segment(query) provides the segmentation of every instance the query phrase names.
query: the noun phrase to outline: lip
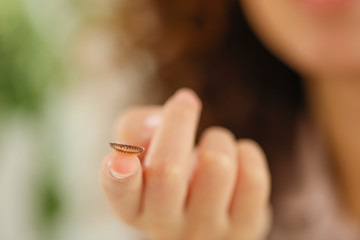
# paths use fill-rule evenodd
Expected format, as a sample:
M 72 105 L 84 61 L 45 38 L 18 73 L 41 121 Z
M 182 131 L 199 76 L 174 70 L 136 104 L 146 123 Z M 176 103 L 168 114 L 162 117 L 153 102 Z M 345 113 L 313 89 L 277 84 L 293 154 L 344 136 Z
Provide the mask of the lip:
M 321 11 L 339 11 L 345 8 L 349 8 L 356 0 L 296 0 L 306 7 L 314 10 Z

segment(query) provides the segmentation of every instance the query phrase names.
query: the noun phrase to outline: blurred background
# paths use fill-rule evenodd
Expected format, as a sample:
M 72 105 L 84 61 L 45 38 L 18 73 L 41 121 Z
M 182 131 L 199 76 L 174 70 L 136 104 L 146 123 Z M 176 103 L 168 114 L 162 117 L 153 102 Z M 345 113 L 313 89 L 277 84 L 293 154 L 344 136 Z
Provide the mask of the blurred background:
M 110 151 L 107 143 L 111 138 L 113 122 L 119 112 L 130 103 L 139 102 L 140 97 L 135 94 L 148 74 L 152 72 L 153 66 L 150 60 L 138 54 L 143 71 L 139 72 L 126 65 L 119 69 L 118 64 L 114 64 L 118 45 L 109 33 L 105 18 L 111 9 L 111 0 L 102 2 L 98 1 L 34 0 L 0 0 L 0 236 L 0 240 L 83 239 L 129 239 L 137 234 L 117 221 L 108 208 L 102 196 L 98 176 L 98 168 L 103 156 Z

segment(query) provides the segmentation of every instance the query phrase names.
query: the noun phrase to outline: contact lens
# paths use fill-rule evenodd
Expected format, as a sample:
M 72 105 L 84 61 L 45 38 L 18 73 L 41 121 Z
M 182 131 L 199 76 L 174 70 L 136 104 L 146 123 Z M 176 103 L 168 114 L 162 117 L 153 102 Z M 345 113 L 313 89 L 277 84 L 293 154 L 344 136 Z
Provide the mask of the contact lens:
M 145 149 L 145 148 L 137 146 L 125 144 L 116 143 L 112 142 L 110 142 L 110 147 L 114 149 L 120 153 L 124 154 L 125 155 L 135 155 L 135 156 L 139 155 L 146 150 Z

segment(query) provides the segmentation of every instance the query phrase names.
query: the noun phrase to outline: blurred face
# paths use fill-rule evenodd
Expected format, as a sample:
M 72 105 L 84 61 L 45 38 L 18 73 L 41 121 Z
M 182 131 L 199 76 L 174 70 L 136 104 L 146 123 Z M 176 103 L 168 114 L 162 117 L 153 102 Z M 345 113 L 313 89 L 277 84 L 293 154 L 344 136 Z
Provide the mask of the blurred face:
M 334 73 L 338 74 L 353 73 L 360 71 L 360 0 L 240 0 L 248 20 L 264 43 L 278 56 L 302 74 L 313 76 L 324 74 L 330 74 Z

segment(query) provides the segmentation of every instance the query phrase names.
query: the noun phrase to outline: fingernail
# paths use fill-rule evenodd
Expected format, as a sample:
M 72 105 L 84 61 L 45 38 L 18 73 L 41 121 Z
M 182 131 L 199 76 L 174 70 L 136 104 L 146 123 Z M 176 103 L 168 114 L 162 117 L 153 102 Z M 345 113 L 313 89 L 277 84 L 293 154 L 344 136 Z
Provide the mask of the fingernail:
M 128 178 L 133 175 L 135 174 L 133 173 L 124 174 L 116 172 L 113 168 L 109 168 L 109 173 L 111 176 L 113 178 L 117 180 L 122 180 Z
M 180 101 L 189 103 L 193 105 L 198 105 L 199 103 L 199 101 L 196 95 L 193 91 L 189 89 L 184 88 L 177 91 L 174 96 L 174 99 Z
M 129 164 L 132 159 L 124 159 L 127 158 L 132 158 L 133 156 L 126 157 L 122 156 L 115 152 L 114 152 L 112 153 L 111 153 L 105 158 L 104 163 L 104 169 L 106 174 L 111 178 L 117 181 L 121 181 L 129 178 L 136 173 L 136 169 L 134 169 L 134 164 Z

